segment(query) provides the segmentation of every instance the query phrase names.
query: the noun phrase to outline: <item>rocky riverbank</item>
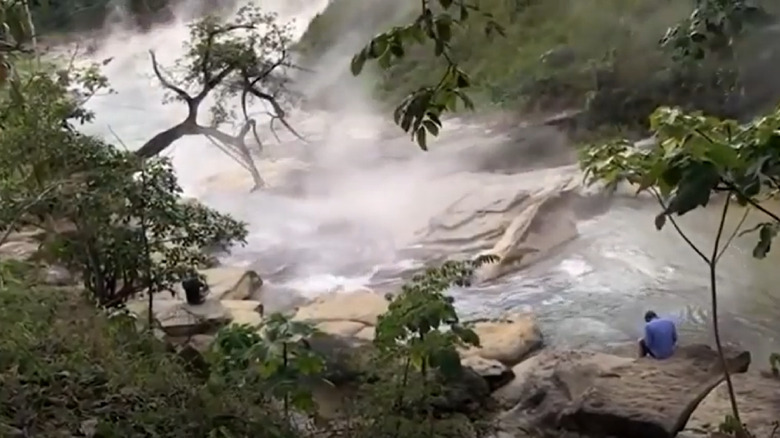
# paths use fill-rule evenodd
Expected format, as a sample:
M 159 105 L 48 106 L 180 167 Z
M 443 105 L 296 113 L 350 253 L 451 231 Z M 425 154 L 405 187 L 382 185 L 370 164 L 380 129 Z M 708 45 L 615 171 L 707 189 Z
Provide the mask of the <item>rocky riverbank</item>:
M 533 436 L 569 436 L 663 438 L 676 436 L 703 437 L 716 432 L 730 410 L 723 383 L 723 374 L 716 353 L 706 345 L 683 345 L 672 359 L 661 361 L 633 358 L 634 348 L 627 348 L 625 354 L 580 350 L 565 350 L 543 345 L 543 336 L 532 314 L 510 314 L 498 319 L 472 321 L 473 330 L 480 336 L 481 347 L 461 351 L 462 361 L 472 378 L 467 378 L 449 393 L 446 408 L 455 412 L 476 408 L 492 418 L 502 438 Z M 325 356 L 330 380 L 337 385 L 317 396 L 323 412 L 333 419 L 340 414 L 341 388 L 355 378 L 344 357 L 370 346 L 379 316 L 387 310 L 388 302 L 381 296 L 367 289 L 322 296 L 291 311 L 294 320 L 309 322 L 319 329 L 324 337 L 309 344 Z M 176 298 L 157 300 L 155 313 L 165 338 L 190 357 L 207 348 L 218 327 L 233 323 L 259 325 L 262 320 L 262 303 L 252 300 L 263 285 L 255 273 L 228 268 L 204 271 L 213 292 L 202 306 L 190 306 Z M 749 369 L 751 358 L 747 351 L 728 350 L 728 366 L 733 376 L 744 420 L 758 437 L 771 436 L 780 410 L 780 380 Z M 144 302 L 132 303 L 130 308 L 142 313 Z

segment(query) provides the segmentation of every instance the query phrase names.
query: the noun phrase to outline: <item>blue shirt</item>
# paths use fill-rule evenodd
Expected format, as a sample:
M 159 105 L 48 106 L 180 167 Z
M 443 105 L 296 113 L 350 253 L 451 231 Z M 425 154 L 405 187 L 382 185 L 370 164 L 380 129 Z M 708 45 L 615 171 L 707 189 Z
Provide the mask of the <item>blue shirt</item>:
M 645 324 L 645 343 L 655 359 L 665 359 L 673 355 L 676 346 L 677 338 L 675 323 L 670 320 L 660 318 L 656 318 Z

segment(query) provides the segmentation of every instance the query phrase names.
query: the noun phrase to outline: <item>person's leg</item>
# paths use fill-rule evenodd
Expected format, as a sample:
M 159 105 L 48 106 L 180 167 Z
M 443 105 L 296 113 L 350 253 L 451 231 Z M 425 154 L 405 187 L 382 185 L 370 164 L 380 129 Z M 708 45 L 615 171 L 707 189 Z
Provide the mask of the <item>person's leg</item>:
M 641 358 L 646 356 L 646 346 L 644 342 L 644 339 L 641 338 L 637 340 L 638 356 L 639 357 Z
M 640 339 L 639 342 L 639 350 L 640 352 L 639 357 L 654 357 L 652 353 L 648 347 L 647 346 L 644 339 Z

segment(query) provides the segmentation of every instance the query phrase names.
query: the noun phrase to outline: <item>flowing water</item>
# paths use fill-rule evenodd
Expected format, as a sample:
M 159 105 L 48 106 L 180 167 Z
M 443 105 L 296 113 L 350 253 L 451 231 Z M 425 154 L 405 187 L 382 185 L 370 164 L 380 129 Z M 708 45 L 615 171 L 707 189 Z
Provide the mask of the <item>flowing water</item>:
M 247 247 L 236 249 L 229 262 L 247 264 L 259 270 L 277 293 L 313 296 L 328 291 L 397 280 L 400 273 L 424 263 L 424 251 L 413 248 L 415 230 L 425 226 L 464 190 L 472 189 L 500 177 L 521 189 L 540 180 L 538 176 L 516 170 L 541 163 L 557 165 L 571 157 L 558 133 L 532 130 L 510 137 L 474 124 L 448 121 L 443 137 L 434 143 L 432 152 L 422 153 L 405 137 L 397 135 L 397 128 L 387 126 L 390 115 L 375 110 L 361 80 L 344 84 L 343 74 L 357 43 L 347 34 L 343 44 L 324 56 L 315 74 L 299 77 L 302 93 L 330 93 L 344 108 L 294 112 L 293 121 L 310 141 L 305 145 L 286 134 L 277 145 L 268 132 L 265 155 L 258 165 L 273 189 L 250 194 L 247 173 L 203 138 L 183 138 L 170 151 L 186 193 L 249 222 L 251 233 Z M 542 262 L 486 286 L 453 292 L 463 314 L 485 316 L 517 309 L 531 309 L 539 316 L 549 341 L 575 346 L 631 341 L 641 334 L 642 314 L 649 308 L 678 319 L 684 338 L 707 339 L 710 319 L 707 268 L 670 228 L 657 232 L 652 225 L 657 207 L 643 198 L 616 198 L 606 211 L 579 211 L 578 238 L 550 253 Z M 165 64 L 179 56 L 186 33 L 185 23 L 175 23 L 141 36 L 117 30 L 94 54 L 95 59 L 114 58 L 105 70 L 117 94 L 96 97 L 89 103 L 99 116 L 88 130 L 114 140 L 115 134 L 132 149 L 184 117 L 184 109 L 175 105 L 161 106 L 162 91 L 151 73 L 148 50 L 154 49 Z M 721 318 L 725 338 L 751 348 L 761 358 L 780 347 L 780 302 L 778 256 L 760 262 L 750 258 L 751 237 L 738 237 L 722 260 L 719 273 Z M 299 35 L 309 20 L 326 6 L 327 0 L 277 0 L 262 2 L 263 6 L 278 11 L 282 19 L 295 19 Z M 717 208 L 686 217 L 680 222 L 698 244 L 709 245 L 717 224 Z M 560 175 L 575 173 L 571 166 L 548 171 Z M 305 160 L 317 170 L 297 171 Z

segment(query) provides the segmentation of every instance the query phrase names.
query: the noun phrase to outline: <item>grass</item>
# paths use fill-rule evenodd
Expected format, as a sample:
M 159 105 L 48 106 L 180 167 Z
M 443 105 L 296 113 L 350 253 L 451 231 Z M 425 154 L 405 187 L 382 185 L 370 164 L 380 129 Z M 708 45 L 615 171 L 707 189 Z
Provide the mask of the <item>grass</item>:
M 214 382 L 199 380 L 189 373 L 184 362 L 153 337 L 137 333 L 133 319 L 126 317 L 109 317 L 98 311 L 73 290 L 51 289 L 20 278 L 30 278 L 29 267 L 4 264 L 2 270 L 4 282 L 0 289 L 0 388 L 0 437 L 43 437 L 97 436 L 104 437 L 284 437 L 268 407 L 256 403 L 257 397 L 250 389 L 224 387 Z

